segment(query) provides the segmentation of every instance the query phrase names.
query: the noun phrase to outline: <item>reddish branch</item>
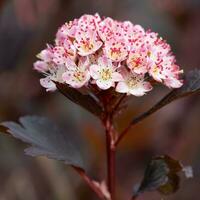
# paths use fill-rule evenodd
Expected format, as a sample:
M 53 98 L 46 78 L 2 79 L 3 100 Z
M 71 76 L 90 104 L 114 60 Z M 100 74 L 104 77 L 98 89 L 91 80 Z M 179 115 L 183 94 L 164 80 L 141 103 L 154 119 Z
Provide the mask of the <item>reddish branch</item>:
M 110 96 L 108 95 L 106 95 L 102 97 L 101 100 L 103 104 L 105 112 L 102 121 L 104 128 L 105 126 L 106 138 L 106 145 L 107 163 L 107 181 L 109 192 L 110 192 L 111 200 L 115 200 L 115 190 L 116 184 L 115 186 L 116 172 L 115 159 L 116 149 L 115 142 L 116 132 L 113 125 L 113 117 L 115 113 L 116 109 L 118 109 L 119 105 L 123 99 L 124 98 L 120 99 L 119 100 L 114 107 L 114 108 L 111 109 L 110 104 Z
M 99 199 L 104 200 L 106 199 L 104 195 L 100 189 L 95 183 L 95 182 L 88 177 L 83 169 L 73 166 L 72 166 L 75 170 L 83 179 L 90 188 L 96 193 L 99 198 Z
M 109 192 L 110 192 L 111 200 L 115 200 L 115 179 L 116 175 L 115 170 L 115 155 L 116 151 L 115 142 L 115 132 L 113 127 L 111 118 L 108 114 L 103 122 L 106 132 L 106 141 L 107 159 L 107 180 Z M 98 195 L 99 199 L 105 200 L 106 199 L 100 188 L 95 184 L 95 182 L 90 179 L 85 173 L 85 171 L 79 168 L 72 166 L 84 180 L 94 192 Z

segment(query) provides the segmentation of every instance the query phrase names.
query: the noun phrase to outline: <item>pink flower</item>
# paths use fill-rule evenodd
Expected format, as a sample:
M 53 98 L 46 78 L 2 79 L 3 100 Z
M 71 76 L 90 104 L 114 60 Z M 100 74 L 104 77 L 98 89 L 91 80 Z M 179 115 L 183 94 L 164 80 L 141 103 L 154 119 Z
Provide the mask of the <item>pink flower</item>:
M 167 86 L 171 88 L 178 88 L 182 86 L 182 82 L 183 81 L 179 80 L 179 74 L 183 73 L 184 72 L 180 70 L 178 66 L 173 63 L 175 63 L 175 59 L 174 56 L 172 56 L 166 55 L 166 56 L 159 60 L 151 63 L 149 69 L 149 73 L 156 81 L 161 82 L 162 82 Z
M 69 84 L 71 87 L 76 88 L 80 88 L 88 83 L 88 82 L 90 78 L 90 74 L 88 70 L 88 60 L 87 58 L 83 58 L 79 60 L 78 67 L 75 63 L 75 62 L 69 59 L 67 61 L 67 68 L 65 72 L 63 73 L 62 77 L 65 83 Z
M 53 62 L 57 64 L 58 65 L 65 65 L 67 61 L 68 57 L 69 58 L 73 60 L 75 60 L 76 56 L 76 50 L 74 46 L 69 44 L 65 46 L 57 46 L 53 48 Z M 67 47 L 68 45 L 68 49 Z
M 143 51 L 141 48 L 140 50 L 133 52 L 133 51 L 129 53 L 129 55 L 127 61 L 127 65 L 129 69 L 135 73 L 140 74 L 145 74 L 148 70 L 147 66 L 148 66 L 147 60 L 146 57 L 146 51 Z
M 105 42 L 113 38 L 114 36 L 115 38 L 116 33 L 120 32 L 121 31 L 117 30 L 117 26 L 118 28 L 120 27 L 119 23 L 115 21 L 111 18 L 108 17 L 106 18 L 100 22 L 98 24 L 98 33 L 101 39 Z
M 170 56 L 170 58 L 169 56 L 167 60 L 167 58 L 163 60 L 164 71 L 165 73 L 165 78 L 163 80 L 164 83 L 167 87 L 172 88 L 179 88 L 183 85 L 183 81 L 179 79 L 180 74 L 184 73 L 183 72 L 183 70 L 180 70 L 179 66 L 174 64 L 175 61 L 173 60 L 176 59 L 172 56 Z M 170 62 L 171 59 L 171 64 Z
M 99 88 L 105 90 L 115 86 L 115 82 L 122 80 L 122 77 L 120 73 L 116 71 L 117 69 L 117 67 L 113 65 L 111 60 L 105 57 L 100 57 L 98 60 L 98 64 L 91 65 L 90 68 L 90 72 L 91 76 L 95 81 L 95 82 Z
M 86 31 L 89 29 L 95 32 L 97 29 L 97 25 L 101 20 L 100 16 L 97 14 L 93 15 L 85 15 L 81 16 L 79 20 L 78 19 L 78 24 L 79 30 Z
M 91 30 L 83 31 L 82 32 L 81 30 L 76 33 L 76 40 L 74 41 L 74 45 L 78 51 L 78 54 L 82 56 L 86 56 L 94 53 L 101 47 L 103 43 L 100 41 L 96 32 Z
M 124 37 L 127 42 L 128 49 L 131 51 L 135 51 L 136 50 L 135 48 L 141 47 L 144 42 L 145 31 L 144 30 L 140 25 L 134 25 L 130 22 L 128 21 L 126 21 L 122 24 L 123 32 Z
M 113 38 L 113 39 L 108 40 L 110 41 L 105 42 L 105 50 L 104 48 L 105 55 L 113 61 L 117 62 L 121 62 L 121 61 L 125 60 L 128 54 L 128 51 L 127 46 L 125 40 L 118 40 Z
M 131 94 L 135 96 L 142 96 L 147 92 L 153 89 L 150 83 L 144 80 L 144 76 L 143 75 L 133 74 L 129 73 L 128 71 L 124 69 L 121 73 L 122 73 L 123 77 L 123 81 L 121 81 L 117 84 L 116 89 L 117 92 L 122 93 L 127 93 L 129 95 Z
M 69 37 L 74 38 L 78 27 L 77 28 L 78 24 L 78 20 L 76 19 L 72 20 L 74 21 L 68 21 L 70 22 L 66 23 L 60 27 L 56 35 L 56 39 L 61 40 L 64 38 Z
M 55 65 L 57 64 L 53 62 L 53 48 L 52 50 L 49 46 L 48 48 L 42 51 L 38 56 L 41 60 L 35 62 L 34 65 L 34 69 L 42 73 L 47 77 L 40 79 L 40 83 L 45 89 L 46 87 L 46 91 L 54 91 L 56 90 L 56 86 L 54 82 L 53 81 L 59 82 L 63 82 L 62 77 L 61 77 L 63 72 L 65 71 L 65 67 L 61 65 Z

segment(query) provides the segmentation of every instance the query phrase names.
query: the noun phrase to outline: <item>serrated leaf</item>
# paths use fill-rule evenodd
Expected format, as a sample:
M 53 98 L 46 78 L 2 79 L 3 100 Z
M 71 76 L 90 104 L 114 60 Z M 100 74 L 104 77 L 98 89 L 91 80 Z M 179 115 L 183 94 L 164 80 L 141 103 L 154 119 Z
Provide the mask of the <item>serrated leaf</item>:
M 195 69 L 190 71 L 186 74 L 185 75 L 184 79 L 184 83 L 182 87 L 177 89 L 174 89 L 163 98 L 151 108 L 147 111 L 143 113 L 137 117 L 132 120 L 131 124 L 135 124 L 139 122 L 147 117 L 151 115 L 163 107 L 167 105 L 173 101 L 186 96 L 200 92 L 200 71 L 199 69 Z
M 6 131 L 16 138 L 22 140 L 22 141 L 31 145 L 29 148 L 25 149 L 25 154 L 32 156 L 46 156 L 49 158 L 64 161 L 66 164 L 81 168 L 84 168 L 83 162 L 77 147 L 71 143 L 68 137 L 67 133 L 65 133 L 56 126 L 52 121 L 48 119 L 43 117 L 33 116 L 27 116 L 19 118 L 19 123 L 11 122 L 4 122 L 0 124 L 7 129 Z
M 182 166 L 179 161 L 177 161 L 165 155 L 166 156 L 161 156 L 153 158 L 149 163 L 145 171 L 144 177 L 137 191 L 136 190 L 136 195 L 143 192 L 148 191 L 152 191 L 156 190 L 165 195 L 171 194 L 175 192 L 176 192 L 179 187 L 180 178 L 177 174 L 177 173 L 183 170 Z
M 103 110 L 100 104 L 97 99 L 93 98 L 95 97 L 88 94 L 83 94 L 77 90 L 66 85 L 67 84 L 57 83 L 56 81 L 56 86 L 59 91 L 66 97 L 73 102 L 79 105 L 87 110 L 93 114 L 97 116 L 101 116 Z

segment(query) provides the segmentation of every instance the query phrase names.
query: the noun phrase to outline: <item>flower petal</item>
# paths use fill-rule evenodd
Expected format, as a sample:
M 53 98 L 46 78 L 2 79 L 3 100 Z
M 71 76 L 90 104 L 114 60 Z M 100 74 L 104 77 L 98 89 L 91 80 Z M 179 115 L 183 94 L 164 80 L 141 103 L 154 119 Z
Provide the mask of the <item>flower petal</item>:
M 128 93 L 129 89 L 126 83 L 124 82 L 119 82 L 116 87 L 116 91 L 120 93 Z
M 118 72 L 113 72 L 112 77 L 113 81 L 116 82 L 123 81 L 123 79 L 122 75 Z
M 55 91 L 57 89 L 55 83 L 49 78 L 51 77 L 47 77 L 45 78 L 41 78 L 40 81 L 41 87 L 42 85 L 45 89 L 46 87 L 46 91 Z
M 97 65 L 91 65 L 90 68 L 90 74 L 93 79 L 98 79 L 99 77 L 99 66 Z
M 103 90 L 109 89 L 109 88 L 113 86 L 113 82 L 110 80 L 106 81 L 98 80 L 100 79 L 96 80 L 96 83 L 99 88 Z
M 129 93 L 135 96 L 139 97 L 144 95 L 145 93 L 145 91 L 141 88 L 133 88 L 129 90 Z
M 48 64 L 46 62 L 42 61 L 36 61 L 34 64 L 34 69 L 40 72 L 46 72 L 48 69 Z

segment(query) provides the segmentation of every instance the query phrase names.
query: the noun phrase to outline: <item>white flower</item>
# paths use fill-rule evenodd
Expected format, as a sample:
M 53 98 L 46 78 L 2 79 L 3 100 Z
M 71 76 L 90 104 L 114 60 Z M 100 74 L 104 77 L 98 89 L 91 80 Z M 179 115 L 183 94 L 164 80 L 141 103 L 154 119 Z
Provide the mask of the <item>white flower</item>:
M 41 78 L 40 80 L 40 84 L 45 88 L 46 88 L 46 91 L 55 91 L 56 89 L 56 83 L 55 85 L 54 81 L 57 82 L 62 83 L 64 82 L 62 78 L 62 75 L 66 69 L 67 68 L 63 65 L 59 65 L 61 66 L 49 66 L 49 72 L 46 72 L 43 74 L 47 76 L 45 78 Z
M 128 72 L 128 71 L 124 69 L 121 73 L 123 74 L 123 76 L 124 80 L 119 82 L 116 87 L 116 91 L 120 93 L 127 93 L 128 95 L 131 94 L 135 96 L 142 96 L 147 92 L 153 89 L 150 83 L 145 81 L 144 79 L 144 75 L 132 74 Z
M 91 65 L 90 68 L 90 74 L 91 76 L 95 81 L 98 87 L 104 90 L 108 89 L 116 84 L 113 84 L 118 81 L 122 80 L 122 77 L 120 73 L 116 71 L 118 67 L 113 65 L 111 60 L 105 57 L 100 57 L 98 60 L 98 64 Z

